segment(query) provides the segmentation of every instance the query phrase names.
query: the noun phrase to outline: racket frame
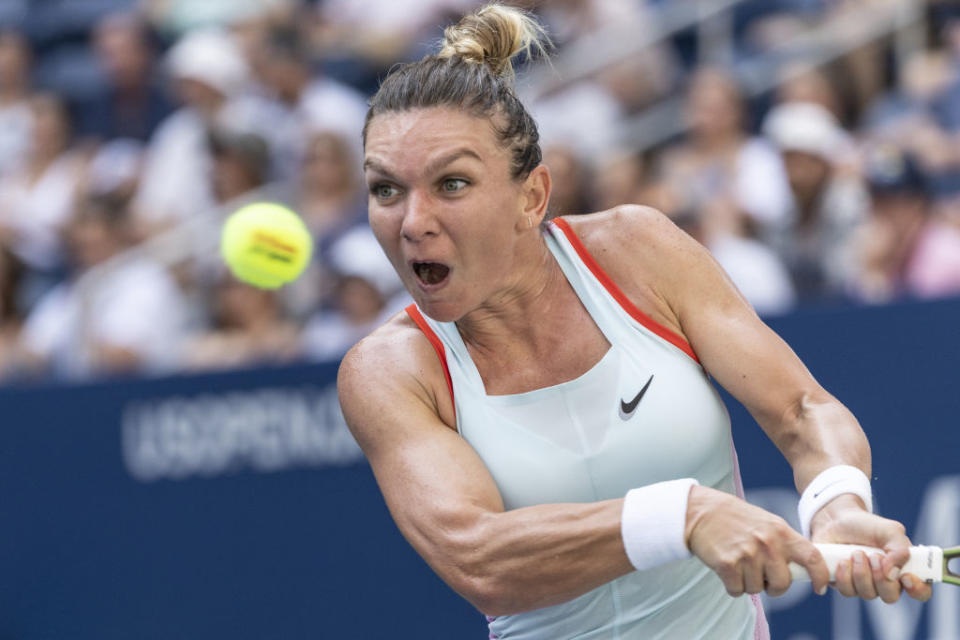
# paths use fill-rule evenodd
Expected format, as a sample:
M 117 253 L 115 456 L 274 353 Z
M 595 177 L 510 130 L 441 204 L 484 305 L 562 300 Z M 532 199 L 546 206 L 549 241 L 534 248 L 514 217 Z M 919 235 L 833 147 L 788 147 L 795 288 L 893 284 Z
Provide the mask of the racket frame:
M 957 574 L 950 571 L 949 566 L 950 561 L 954 559 L 960 558 L 960 546 L 943 549 L 943 582 L 954 585 L 960 586 L 960 574 Z

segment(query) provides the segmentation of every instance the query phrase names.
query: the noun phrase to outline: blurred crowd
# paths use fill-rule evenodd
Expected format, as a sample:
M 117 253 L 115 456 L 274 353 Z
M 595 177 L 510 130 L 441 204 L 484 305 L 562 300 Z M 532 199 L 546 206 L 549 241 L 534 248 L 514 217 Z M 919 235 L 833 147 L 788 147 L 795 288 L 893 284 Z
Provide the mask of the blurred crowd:
M 64 0 L 0 0 L 0 381 L 205 370 L 336 358 L 409 300 L 367 227 L 360 138 L 368 97 L 392 65 L 431 51 L 443 25 L 482 3 L 472 0 Z M 555 177 L 550 215 L 578 214 L 630 202 L 658 207 L 705 245 L 760 314 L 771 315 L 816 305 L 867 304 L 960 294 L 960 12 L 947 2 L 926 2 L 924 44 L 903 60 L 894 60 L 890 38 L 869 43 L 820 67 L 791 66 L 775 90 L 750 96 L 737 80 L 736 64 L 839 15 L 895 0 L 755 0 L 742 3 L 733 16 L 734 56 L 724 65 L 703 64 L 693 35 L 685 31 L 575 82 L 534 93 L 527 105 L 540 124 L 545 160 Z M 168 261 L 140 249 L 196 220 L 209 219 L 211 230 L 239 201 L 268 198 L 286 203 L 303 217 L 317 242 L 316 258 L 302 279 L 276 292 L 241 285 L 210 255 Z M 529 0 L 515 3 L 538 12 L 560 54 L 611 30 L 643 26 L 674 0 Z M 625 143 L 624 126 L 636 115 L 670 96 L 682 96 L 684 133 L 650 149 Z

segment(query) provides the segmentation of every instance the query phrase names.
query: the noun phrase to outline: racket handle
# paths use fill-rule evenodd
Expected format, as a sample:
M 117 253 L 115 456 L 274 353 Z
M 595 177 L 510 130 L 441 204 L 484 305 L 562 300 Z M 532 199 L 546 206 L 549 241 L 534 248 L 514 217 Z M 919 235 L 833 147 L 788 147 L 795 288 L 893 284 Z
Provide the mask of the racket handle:
M 910 558 L 902 568 L 900 573 L 910 573 L 927 582 L 942 582 L 944 572 L 943 551 L 940 547 L 932 546 L 912 546 L 910 550 Z M 865 546 L 855 545 L 815 543 L 815 545 L 821 553 L 830 572 L 830 580 L 834 581 L 836 569 L 840 562 L 850 558 L 855 551 L 864 551 L 869 559 L 873 554 L 884 554 L 883 550 Z M 806 569 L 798 564 L 791 562 L 789 566 L 792 579 L 805 581 L 810 579 Z

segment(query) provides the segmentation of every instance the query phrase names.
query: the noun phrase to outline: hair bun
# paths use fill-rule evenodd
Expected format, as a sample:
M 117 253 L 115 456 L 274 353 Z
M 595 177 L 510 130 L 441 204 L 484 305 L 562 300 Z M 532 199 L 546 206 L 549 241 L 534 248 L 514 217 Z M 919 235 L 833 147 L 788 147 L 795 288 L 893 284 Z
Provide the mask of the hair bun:
M 513 76 L 512 57 L 521 52 L 529 54 L 532 48 L 542 53 L 549 41 L 543 28 L 534 18 L 522 10 L 497 4 L 491 4 L 463 17 L 456 25 L 445 28 L 442 48 L 437 55 L 441 58 L 458 57 L 469 62 L 486 64 L 496 76 Z

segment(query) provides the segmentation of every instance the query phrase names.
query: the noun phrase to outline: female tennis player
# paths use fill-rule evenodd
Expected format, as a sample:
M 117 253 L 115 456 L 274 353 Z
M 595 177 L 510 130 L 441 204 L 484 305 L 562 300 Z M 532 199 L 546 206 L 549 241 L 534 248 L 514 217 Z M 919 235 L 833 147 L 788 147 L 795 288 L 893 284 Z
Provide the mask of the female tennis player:
M 552 180 L 541 159 L 536 125 L 512 90 L 511 57 L 542 42 L 538 24 L 518 10 L 492 4 L 447 30 L 441 51 L 391 72 L 371 102 L 364 134 L 370 225 L 416 303 L 354 347 L 341 364 L 338 387 L 347 422 L 368 457 L 392 515 L 404 536 L 443 579 L 489 617 L 491 638 L 760 638 L 769 635 L 757 598 L 741 594 L 781 594 L 790 586 L 790 561 L 805 566 L 818 593 L 826 592 L 829 571 L 811 541 L 857 543 L 885 549 L 871 558 L 860 552 L 838 568 L 834 584 L 842 594 L 896 601 L 903 591 L 923 601 L 931 588 L 908 575 L 898 576 L 910 544 L 900 524 L 871 514 L 869 446 L 854 416 L 816 382 L 788 346 L 761 322 L 706 251 L 655 210 L 633 205 L 544 223 Z M 794 468 L 805 538 L 783 520 L 742 500 L 728 416 L 710 380 L 711 376 L 745 404 Z

